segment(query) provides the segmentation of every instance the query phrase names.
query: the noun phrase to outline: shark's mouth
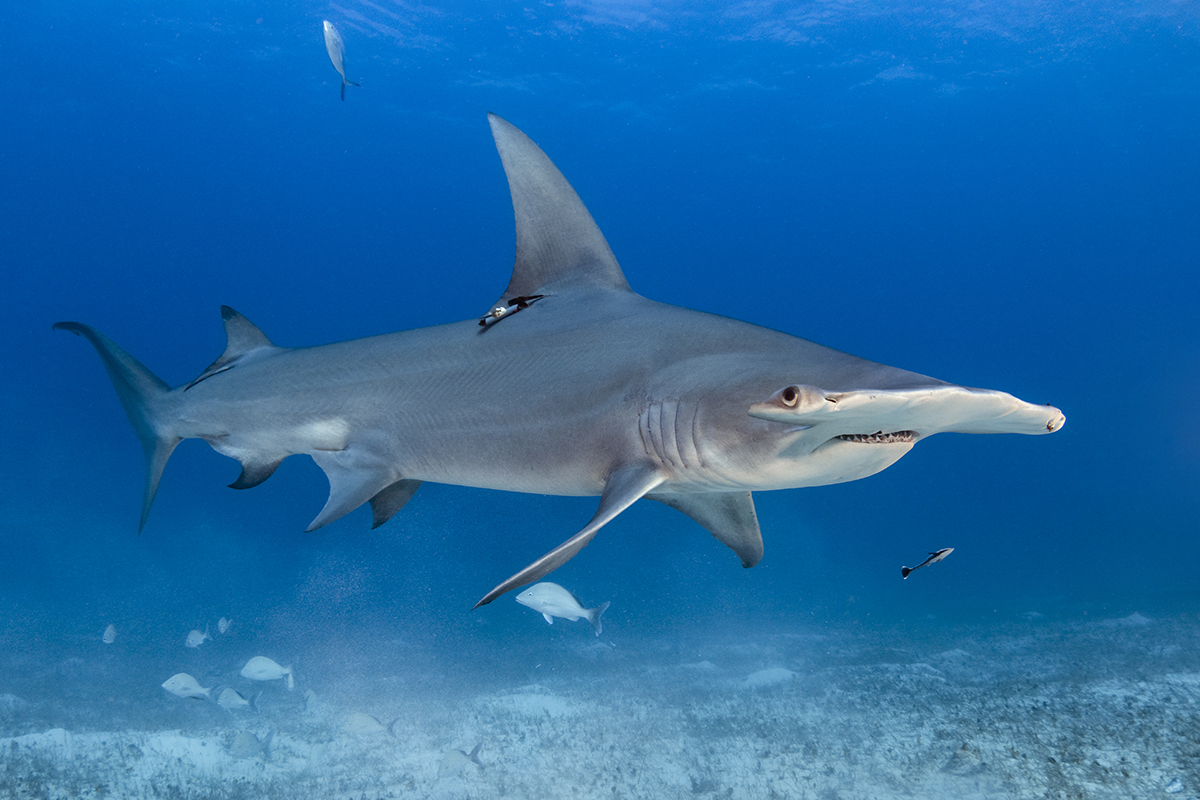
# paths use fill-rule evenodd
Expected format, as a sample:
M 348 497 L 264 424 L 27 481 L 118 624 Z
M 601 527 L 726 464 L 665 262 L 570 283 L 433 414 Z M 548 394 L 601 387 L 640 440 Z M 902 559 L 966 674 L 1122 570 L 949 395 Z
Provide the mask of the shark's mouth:
M 885 433 L 881 431 L 871 434 L 849 434 L 839 435 L 834 438 L 844 441 L 857 443 L 874 444 L 909 443 L 913 443 L 917 437 L 917 432 L 909 430 Z

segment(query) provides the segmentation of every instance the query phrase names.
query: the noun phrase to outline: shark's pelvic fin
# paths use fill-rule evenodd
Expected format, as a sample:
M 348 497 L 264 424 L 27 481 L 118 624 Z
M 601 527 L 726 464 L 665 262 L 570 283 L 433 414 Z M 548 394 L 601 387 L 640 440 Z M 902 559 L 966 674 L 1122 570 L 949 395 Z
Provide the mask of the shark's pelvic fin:
M 751 492 L 649 494 L 648 498 L 663 503 L 684 513 L 704 527 L 718 540 L 734 551 L 746 568 L 755 566 L 762 559 L 764 547 Z
M 53 329 L 67 331 L 83 337 L 90 342 L 99 354 L 122 405 L 143 447 L 147 465 L 139 532 L 144 528 L 155 497 L 163 470 L 172 452 L 182 439 L 172 433 L 160 419 L 160 409 L 170 391 L 170 387 L 135 358 L 98 330 L 81 322 L 55 322 Z
M 378 452 L 369 441 L 349 442 L 343 449 L 329 451 L 315 450 L 310 454 L 325 473 L 330 485 L 330 495 L 324 508 L 305 530 L 312 531 L 332 522 L 388 490 L 402 479 L 385 454 Z M 396 497 L 385 494 L 378 509 L 373 505 L 376 523 L 383 524 L 379 517 L 397 500 L 408 501 L 403 495 L 407 487 Z M 414 493 L 419 483 L 414 481 L 408 496 Z M 404 502 L 399 502 L 391 511 L 399 510 Z
M 184 387 L 185 392 L 202 381 L 249 359 L 280 350 L 255 324 L 229 306 L 221 305 L 221 311 L 227 338 L 227 347 L 223 354 L 203 371 L 199 376 Z
M 516 224 L 516 258 L 512 278 L 501 299 L 552 293 L 558 288 L 581 286 L 629 291 L 630 287 L 601 231 L 571 185 L 541 149 L 521 131 L 495 114 L 489 114 L 489 122 L 509 183 Z
M 391 484 L 370 499 L 373 516 L 372 529 L 377 528 L 385 523 L 396 513 L 406 505 L 423 482 L 419 480 L 404 479 Z
M 476 604 L 475 608 L 489 603 L 508 591 L 538 580 L 564 564 L 588 544 L 600 529 L 629 506 L 665 481 L 665 476 L 655 467 L 646 463 L 615 469 L 609 476 L 602 494 L 599 507 L 592 519 L 579 533 L 525 568 L 498 585 Z
M 229 488 L 239 489 L 239 490 L 252 488 L 259 485 L 270 477 L 282 462 L 283 458 L 267 458 L 261 459 L 241 458 L 242 472 L 234 483 L 229 484 Z

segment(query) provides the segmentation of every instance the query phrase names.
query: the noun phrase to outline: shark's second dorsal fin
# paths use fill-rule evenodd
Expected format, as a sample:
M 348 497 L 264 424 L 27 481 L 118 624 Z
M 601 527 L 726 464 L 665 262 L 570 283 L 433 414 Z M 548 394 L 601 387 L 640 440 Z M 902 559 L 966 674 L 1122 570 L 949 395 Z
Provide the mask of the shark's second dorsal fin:
M 204 380 L 228 369 L 251 353 L 264 353 L 280 349 L 253 323 L 231 307 L 222 305 L 221 310 L 227 338 L 227 346 L 223 354 L 203 371 L 199 376 L 184 387 L 185 391 Z
M 516 224 L 516 258 L 512 278 L 501 299 L 553 293 L 555 288 L 588 287 L 630 291 L 630 287 L 607 242 L 585 206 L 563 175 L 539 147 L 521 131 L 495 114 L 489 114 L 489 123 L 509 183 Z

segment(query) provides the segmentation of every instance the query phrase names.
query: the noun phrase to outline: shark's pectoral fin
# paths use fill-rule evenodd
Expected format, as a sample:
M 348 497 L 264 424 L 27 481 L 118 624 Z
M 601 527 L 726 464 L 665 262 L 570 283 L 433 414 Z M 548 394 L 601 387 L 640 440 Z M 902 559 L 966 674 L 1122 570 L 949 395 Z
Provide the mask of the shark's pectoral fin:
M 324 508 L 305 530 L 312 531 L 334 521 L 387 490 L 402 478 L 389 462 L 385 454 L 378 452 L 367 443 L 350 443 L 343 449 L 335 451 L 314 450 L 310 454 L 325 473 L 330 484 L 330 495 Z M 401 503 L 392 510 L 399 510 Z M 380 519 L 377 511 L 375 519 Z
M 372 529 L 377 528 L 385 523 L 396 513 L 408 503 L 423 482 L 419 480 L 404 479 L 391 484 L 370 499 L 373 516 Z
M 737 492 L 653 494 L 647 498 L 663 503 L 684 513 L 704 527 L 717 539 L 735 552 L 746 569 L 755 565 L 762 559 L 764 548 L 751 491 Z
M 608 477 L 597 511 L 589 523 L 576 535 L 494 588 L 476 604 L 475 608 L 489 603 L 508 591 L 538 580 L 564 564 L 586 546 L 601 528 L 636 501 L 664 482 L 665 476 L 654 466 L 647 464 L 637 464 L 614 470 Z
M 227 337 L 227 347 L 223 354 L 208 367 L 196 378 L 184 387 L 185 392 L 206 379 L 229 369 L 238 363 L 248 359 L 280 350 L 256 325 L 231 307 L 221 305 L 221 311 Z

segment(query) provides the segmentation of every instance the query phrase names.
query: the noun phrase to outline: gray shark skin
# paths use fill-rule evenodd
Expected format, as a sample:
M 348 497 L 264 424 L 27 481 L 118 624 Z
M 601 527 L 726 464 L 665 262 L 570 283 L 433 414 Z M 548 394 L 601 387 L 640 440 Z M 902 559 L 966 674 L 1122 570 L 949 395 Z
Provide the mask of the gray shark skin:
M 863 478 L 891 466 L 921 439 L 939 432 L 1044 434 L 1061 429 L 1065 417 L 1054 406 L 1029 404 L 1003 392 L 962 387 L 855 357 L 787 334 L 724 317 L 655 302 L 633 292 L 587 208 L 548 157 L 520 130 L 492 114 L 488 117 L 510 186 L 516 222 L 516 264 L 499 304 L 516 310 L 498 318 L 465 321 L 314 347 L 280 348 L 237 311 L 222 306 L 228 344 L 225 352 L 194 381 L 173 389 L 95 328 L 71 321 L 53 326 L 83 336 L 96 348 L 148 457 L 141 521 L 144 527 L 164 466 L 180 440 L 197 437 L 243 465 L 234 488 L 249 488 L 266 480 L 285 457 L 306 453 L 323 469 L 330 483 L 329 499 L 307 530 L 316 529 L 369 502 L 377 528 L 403 507 L 423 481 L 528 493 L 601 497 L 595 516 L 576 535 L 487 592 L 476 607 L 545 576 L 575 555 L 607 523 L 642 496 L 673 506 L 705 527 L 750 567 L 759 562 L 764 550 L 751 492 L 831 484 Z

